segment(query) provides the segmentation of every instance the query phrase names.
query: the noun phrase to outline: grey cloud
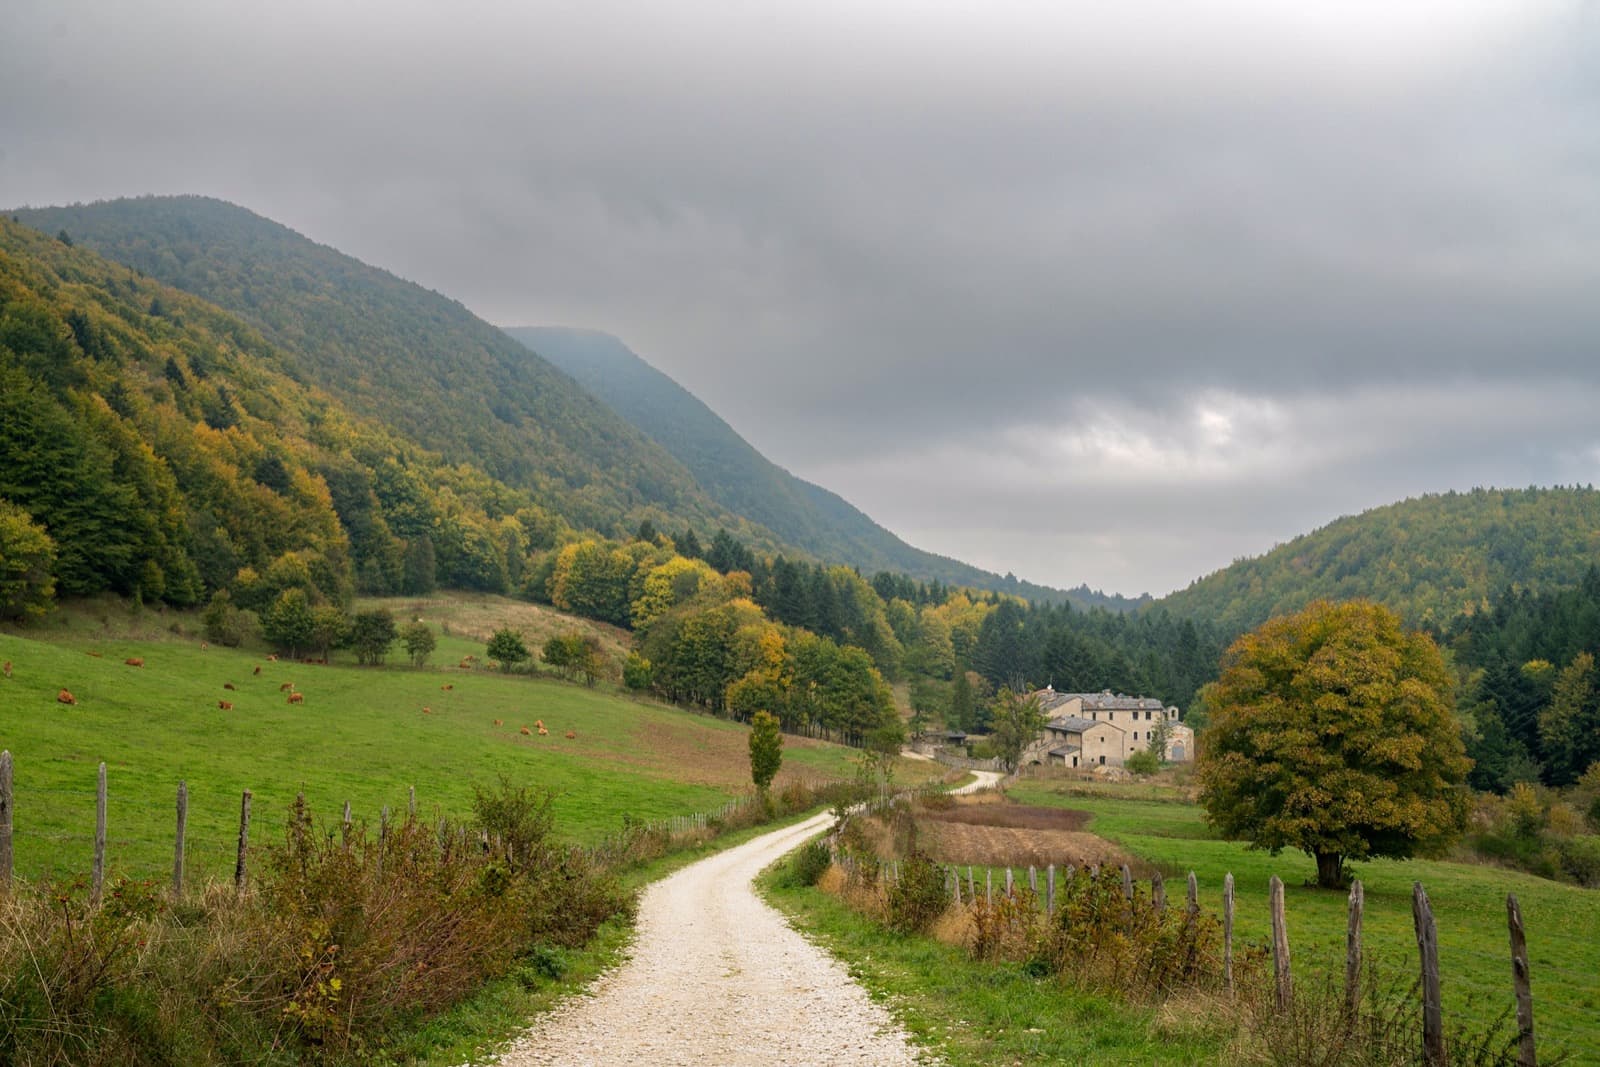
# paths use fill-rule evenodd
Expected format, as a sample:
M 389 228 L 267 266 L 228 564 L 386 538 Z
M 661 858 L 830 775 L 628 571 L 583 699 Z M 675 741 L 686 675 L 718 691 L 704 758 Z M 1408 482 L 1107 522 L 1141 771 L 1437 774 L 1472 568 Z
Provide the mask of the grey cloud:
M 1145 0 L 1121 5 L 995 4 L 281 4 L 251 11 L 213 4 L 20 3 L 0 44 L 0 202 L 52 202 L 159 190 L 221 195 L 462 300 L 495 322 L 584 324 L 611 330 L 699 394 L 781 464 L 836 488 L 912 541 L 1044 581 L 1161 589 L 1339 513 L 1403 493 L 1505 479 L 1518 484 L 1583 477 L 1598 464 L 1582 418 L 1532 419 L 1536 432 L 1416 436 L 1404 415 L 1451 412 L 1512 385 L 1533 406 L 1595 389 L 1600 315 L 1600 23 L 1586 3 L 1193 4 Z M 1116 456 L 1089 448 L 1075 460 L 1102 473 L 1062 486 L 1056 454 L 990 447 L 1050 422 L 1091 424 L 1094 412 L 1127 411 L 1166 434 L 1175 465 L 1214 464 L 1206 496 L 1157 480 L 1119 488 Z M 1185 428 L 1206 395 L 1234 396 L 1311 417 L 1347 401 L 1363 405 L 1294 445 L 1307 458 L 1274 481 L 1245 447 L 1211 452 Z M 1170 542 L 1109 521 L 1063 538 L 1025 491 L 1041 485 L 1071 495 L 1071 515 L 1136 510 L 1146 529 L 1210 529 Z M 1306 500 L 1291 473 L 1315 466 L 1327 483 L 1322 500 Z M 966 501 L 981 501 L 994 529 L 963 535 Z M 937 507 L 905 501 L 908 484 L 936 494 Z

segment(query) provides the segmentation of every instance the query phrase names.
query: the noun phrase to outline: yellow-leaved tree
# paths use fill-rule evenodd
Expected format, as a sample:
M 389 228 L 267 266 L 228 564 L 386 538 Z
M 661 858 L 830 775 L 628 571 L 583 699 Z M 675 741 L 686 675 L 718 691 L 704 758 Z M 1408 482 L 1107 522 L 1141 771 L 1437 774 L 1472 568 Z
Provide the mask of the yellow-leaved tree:
M 1320 886 L 1336 888 L 1345 882 L 1345 862 L 1375 857 L 1405 858 L 1439 852 L 1462 833 L 1467 809 L 1466 774 L 1470 766 L 1453 713 L 1453 686 L 1438 649 L 1426 634 L 1405 631 L 1395 613 L 1370 601 L 1318 602 L 1291 616 L 1273 619 L 1241 638 L 1225 653 L 1222 676 L 1203 693 L 1212 718 L 1202 738 L 1198 775 L 1209 821 L 1227 836 L 1273 852 L 1295 847 L 1316 860 Z

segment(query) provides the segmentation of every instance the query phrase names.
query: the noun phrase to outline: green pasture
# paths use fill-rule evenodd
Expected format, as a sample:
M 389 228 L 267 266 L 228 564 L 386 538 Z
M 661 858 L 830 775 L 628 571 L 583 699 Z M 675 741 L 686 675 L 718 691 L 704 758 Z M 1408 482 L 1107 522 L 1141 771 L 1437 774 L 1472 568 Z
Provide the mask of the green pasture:
M 1491 1021 L 1513 1005 L 1506 914 L 1506 894 L 1517 894 L 1526 928 L 1541 1054 L 1565 1051 L 1577 1062 L 1600 1062 L 1600 893 L 1490 866 L 1433 860 L 1377 860 L 1354 866 L 1365 892 L 1364 943 L 1389 976 L 1407 980 L 1418 970 L 1411 906 L 1413 882 L 1423 883 L 1438 926 L 1444 1009 L 1447 1024 Z M 1016 802 L 1086 810 L 1095 816 L 1088 829 L 1156 865 L 1166 876 L 1169 900 L 1182 901 L 1187 871 L 1196 872 L 1203 907 L 1220 915 L 1224 875 L 1235 875 L 1237 938 L 1263 947 L 1269 943 L 1268 882 L 1274 873 L 1285 882 L 1287 923 L 1297 984 L 1343 974 L 1347 917 L 1347 895 L 1314 888 L 1315 863 L 1298 851 L 1275 856 L 1216 838 L 1204 821 L 1202 809 L 1194 805 L 1121 798 L 1070 796 L 1060 787 L 1024 782 L 1007 790 Z
M 414 785 L 419 812 L 430 818 L 466 816 L 475 785 L 502 775 L 554 791 L 559 830 L 587 843 L 620 829 L 624 815 L 646 819 L 713 810 L 744 789 L 743 726 L 594 689 L 455 666 L 464 652 L 482 648 L 444 638 L 431 668 L 413 669 L 399 655 L 381 668 L 269 662 L 263 653 L 230 650 L 155 631 L 153 614 L 146 613 L 147 629 L 66 618 L 44 633 L 49 640 L 0 633 L 0 660 L 13 663 L 12 678 L 0 678 L 0 746 L 15 758 L 15 862 L 22 877 L 85 875 L 91 866 L 97 764 L 108 767 L 108 854 L 111 871 L 151 877 L 171 869 L 176 785 L 185 779 L 189 790 L 188 863 L 194 877 L 231 873 L 242 790 L 253 791 L 253 843 L 281 835 L 290 803 L 302 790 L 319 819 L 334 823 L 347 799 L 357 817 L 375 824 L 383 807 L 402 815 Z M 809 777 L 846 777 L 857 752 L 834 746 L 786 749 L 787 766 Z M 542 719 L 550 734 L 523 736 L 518 729 Z M 292 682 L 305 701 L 291 706 L 280 689 Z M 75 707 L 56 702 L 62 687 L 77 697 Z M 143 668 L 123 665 L 128 656 L 145 660 Z

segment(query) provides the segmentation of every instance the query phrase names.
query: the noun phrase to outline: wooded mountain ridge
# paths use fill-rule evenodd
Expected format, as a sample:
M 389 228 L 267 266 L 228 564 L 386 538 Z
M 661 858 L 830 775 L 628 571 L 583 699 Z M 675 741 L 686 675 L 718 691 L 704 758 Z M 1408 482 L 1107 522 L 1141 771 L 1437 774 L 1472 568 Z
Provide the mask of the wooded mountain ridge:
M 609 334 L 593 330 L 530 326 L 506 328 L 506 332 L 558 367 L 681 462 L 717 503 L 773 531 L 779 538 L 819 559 L 842 562 L 868 573 L 890 570 L 922 580 L 998 592 L 1047 603 L 1069 602 L 1080 608 L 1101 607 L 1116 611 L 1129 611 L 1150 600 L 1103 593 L 1084 585 L 1065 591 L 998 574 L 909 545 L 837 494 L 791 474 L 755 449 L 706 404 Z

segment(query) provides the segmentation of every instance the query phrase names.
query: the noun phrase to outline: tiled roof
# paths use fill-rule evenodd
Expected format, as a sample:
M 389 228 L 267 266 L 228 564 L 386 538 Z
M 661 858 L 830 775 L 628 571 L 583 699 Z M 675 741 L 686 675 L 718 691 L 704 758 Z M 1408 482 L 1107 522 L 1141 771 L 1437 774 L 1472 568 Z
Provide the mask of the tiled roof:
M 1115 725 L 1109 721 L 1095 721 L 1078 716 L 1063 716 L 1046 723 L 1046 730 L 1064 733 L 1081 734 L 1087 730 L 1099 726 L 1105 726 L 1121 731 L 1121 727 Z

